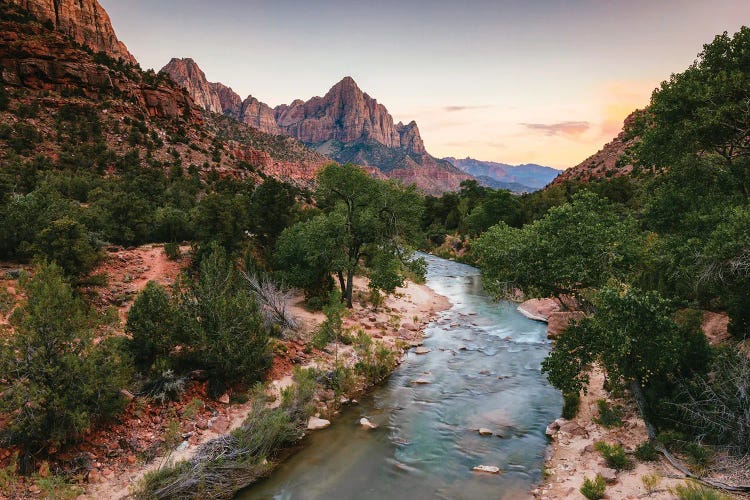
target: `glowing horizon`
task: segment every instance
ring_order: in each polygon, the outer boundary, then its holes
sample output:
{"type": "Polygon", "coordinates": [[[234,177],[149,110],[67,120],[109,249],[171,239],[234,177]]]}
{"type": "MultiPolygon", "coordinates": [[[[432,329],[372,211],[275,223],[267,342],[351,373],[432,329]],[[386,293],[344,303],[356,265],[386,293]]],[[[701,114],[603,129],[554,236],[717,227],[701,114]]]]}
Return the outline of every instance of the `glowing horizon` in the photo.
{"type": "Polygon", "coordinates": [[[192,57],[204,71],[209,81],[226,83],[244,98],[249,94],[272,106],[321,95],[344,76],[352,76],[363,90],[386,106],[396,122],[417,121],[428,151],[435,156],[467,157],[510,164],[533,163],[560,168],[572,167],[600,149],[620,131],[625,116],[646,105],[654,88],[672,73],[684,70],[716,33],[737,31],[742,23],[737,19],[750,19],[750,3],[717,0],[708,4],[699,0],[625,1],[602,2],[595,0],[472,0],[461,5],[445,0],[384,0],[375,4],[354,0],[325,0],[303,3],[290,0],[217,0],[209,4],[195,0],[127,1],[99,0],[110,15],[118,35],[145,68],[161,69],[172,57],[192,57]]]}

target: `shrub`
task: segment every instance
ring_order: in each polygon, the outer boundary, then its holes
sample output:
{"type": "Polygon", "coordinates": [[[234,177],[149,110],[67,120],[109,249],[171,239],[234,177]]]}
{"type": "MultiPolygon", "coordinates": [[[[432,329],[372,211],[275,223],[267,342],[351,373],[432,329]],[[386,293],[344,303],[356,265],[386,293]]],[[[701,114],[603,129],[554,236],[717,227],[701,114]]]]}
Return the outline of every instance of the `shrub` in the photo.
{"type": "Polygon", "coordinates": [[[81,276],[89,273],[101,258],[101,254],[92,236],[82,224],[68,217],[64,217],[50,223],[46,228],[41,231],[32,247],[32,251],[36,254],[43,256],[59,265],[66,274],[73,276],[81,276]]]}
{"type": "Polygon", "coordinates": [[[602,441],[600,441],[595,444],[595,449],[600,452],[609,467],[618,470],[626,470],[631,469],[633,465],[626,455],[623,447],[619,444],[609,445],[602,441]]]}
{"type": "Polygon", "coordinates": [[[563,400],[562,417],[568,420],[570,420],[576,417],[578,413],[580,404],[580,393],[576,392],[574,393],[567,393],[563,394],[563,400]]]}
{"type": "Polygon", "coordinates": [[[679,485],[674,488],[670,488],[670,491],[674,494],[681,500],[732,500],[729,496],[712,489],[693,483],[687,483],[684,485],[679,485]]]}
{"type": "Polygon", "coordinates": [[[98,421],[110,417],[123,408],[119,390],[128,379],[127,360],[108,340],[94,345],[94,323],[84,304],[65,280],[61,270],[56,264],[41,264],[35,268],[33,279],[23,284],[28,299],[11,315],[11,323],[16,333],[4,341],[0,349],[2,377],[9,382],[0,400],[3,411],[12,416],[4,432],[6,441],[22,446],[26,452],[44,450],[50,445],[63,443],[76,438],[98,421]]]}
{"type": "Polygon", "coordinates": [[[597,474],[594,480],[585,477],[583,484],[580,489],[580,491],[588,500],[598,500],[604,498],[605,495],[606,483],[602,476],[597,474]]]}
{"type": "Polygon", "coordinates": [[[180,259],[181,255],[180,247],[178,243],[174,242],[169,243],[165,244],[164,249],[166,255],[169,260],[175,261],[180,259]]]}
{"type": "Polygon", "coordinates": [[[360,330],[355,340],[354,347],[359,359],[355,365],[355,371],[364,377],[367,383],[373,384],[379,382],[389,375],[395,366],[395,355],[390,350],[380,343],[374,343],[371,337],[360,330]]]}
{"type": "Polygon", "coordinates": [[[184,341],[181,356],[188,364],[205,368],[214,381],[252,383],[260,379],[270,364],[269,335],[264,327],[262,315],[251,291],[241,284],[233,264],[222,248],[214,244],[201,261],[197,279],[182,283],[179,301],[182,334],[184,341]]]}
{"type": "Polygon", "coordinates": [[[647,461],[657,461],[659,457],[659,453],[651,441],[644,441],[637,446],[635,451],[635,455],[637,459],[644,462],[647,461]]]}
{"type": "Polygon", "coordinates": [[[605,427],[610,428],[622,426],[623,422],[622,420],[623,412],[623,407],[615,405],[617,406],[610,407],[606,400],[601,399],[596,401],[599,412],[598,417],[594,418],[595,422],[605,427]]]}
{"type": "Polygon", "coordinates": [[[330,293],[328,304],[322,308],[326,318],[320,326],[316,334],[313,339],[313,346],[318,349],[322,349],[330,342],[338,341],[342,331],[342,317],[346,309],[341,300],[341,296],[339,292],[335,291],[330,293]]]}
{"type": "Polygon", "coordinates": [[[135,363],[141,371],[149,371],[158,359],[166,361],[171,351],[177,344],[177,339],[179,324],[178,312],[172,303],[164,287],[151,280],[136,298],[128,314],[126,326],[126,332],[131,335],[130,347],[135,363]]]}
{"type": "Polygon", "coordinates": [[[646,491],[649,496],[657,490],[658,485],[661,480],[661,478],[658,474],[654,473],[655,474],[648,474],[641,476],[641,481],[646,491]]]}

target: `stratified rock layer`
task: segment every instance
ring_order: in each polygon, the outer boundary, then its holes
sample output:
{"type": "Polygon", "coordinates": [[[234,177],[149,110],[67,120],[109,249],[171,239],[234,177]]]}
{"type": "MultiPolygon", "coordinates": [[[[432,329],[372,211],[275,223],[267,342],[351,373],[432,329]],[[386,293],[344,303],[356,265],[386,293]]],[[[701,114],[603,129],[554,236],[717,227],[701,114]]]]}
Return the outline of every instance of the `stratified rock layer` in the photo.
{"type": "Polygon", "coordinates": [[[103,52],[111,57],[135,64],[136,60],[130,53],[127,48],[116,36],[109,17],[97,0],[6,0],[10,3],[17,5],[27,10],[42,21],[51,21],[58,31],[63,32],[77,42],[90,48],[96,52],[103,52]]]}

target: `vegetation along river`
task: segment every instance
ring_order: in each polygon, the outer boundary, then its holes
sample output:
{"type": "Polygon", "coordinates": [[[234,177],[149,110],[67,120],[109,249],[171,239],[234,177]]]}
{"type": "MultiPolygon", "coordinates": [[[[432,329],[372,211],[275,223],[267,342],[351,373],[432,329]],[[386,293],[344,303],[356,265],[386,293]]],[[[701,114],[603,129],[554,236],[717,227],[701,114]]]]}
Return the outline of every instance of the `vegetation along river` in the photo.
{"type": "Polygon", "coordinates": [[[544,433],[546,425],[560,415],[561,397],[540,372],[540,365],[550,347],[545,335],[545,325],[523,317],[510,302],[494,302],[483,292],[478,270],[469,266],[426,255],[428,263],[427,286],[449,298],[454,305],[426,328],[425,346],[432,351],[425,355],[410,353],[386,383],[362,399],[359,404],[346,408],[329,429],[312,433],[304,449],[277,468],[270,478],[241,493],[240,499],[433,499],[506,499],[529,498],[533,483],[540,479],[547,441],[544,433]],[[471,472],[479,464],[498,466],[503,470],[499,475],[471,472]],[[377,430],[363,430],[357,423],[362,416],[379,425],[377,430]],[[479,436],[477,428],[486,428],[501,436],[479,436]],[[430,384],[414,384],[416,379],[425,379],[430,384]]]}

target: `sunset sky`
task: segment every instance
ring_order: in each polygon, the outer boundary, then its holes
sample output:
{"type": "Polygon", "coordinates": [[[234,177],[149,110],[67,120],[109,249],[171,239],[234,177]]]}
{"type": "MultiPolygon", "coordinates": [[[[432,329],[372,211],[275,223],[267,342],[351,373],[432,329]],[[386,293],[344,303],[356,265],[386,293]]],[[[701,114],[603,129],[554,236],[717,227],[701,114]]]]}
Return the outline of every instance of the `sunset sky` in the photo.
{"type": "Polygon", "coordinates": [[[346,74],[353,77],[362,89],[385,105],[397,121],[417,120],[428,151],[435,156],[467,157],[510,163],[537,163],[560,168],[572,167],[596,151],[620,131],[623,118],[635,108],[644,106],[656,84],[688,66],[712,36],[750,23],[750,0],[463,0],[327,0],[323,1],[255,0],[99,0],[111,16],[117,34],[145,68],[159,69],[173,57],[193,57],[211,81],[224,82],[245,98],[249,93],[272,106],[323,94],[346,74]]]}

